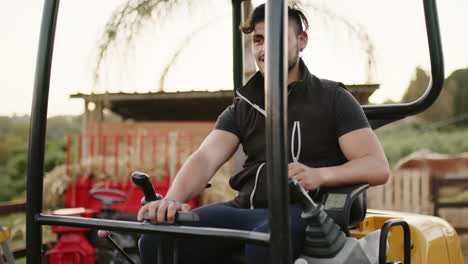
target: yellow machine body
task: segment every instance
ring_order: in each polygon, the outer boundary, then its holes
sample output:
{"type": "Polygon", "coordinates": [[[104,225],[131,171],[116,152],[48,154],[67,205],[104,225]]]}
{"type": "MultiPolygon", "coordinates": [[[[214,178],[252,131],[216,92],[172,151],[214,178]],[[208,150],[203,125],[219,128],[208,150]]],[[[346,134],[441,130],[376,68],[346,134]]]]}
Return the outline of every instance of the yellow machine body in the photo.
{"type": "Polygon", "coordinates": [[[10,230],[4,227],[3,228],[0,224],[0,244],[1,244],[8,241],[10,238],[11,234],[10,230]]]}
{"type": "MultiPolygon", "coordinates": [[[[375,230],[380,229],[387,220],[396,218],[402,219],[408,223],[410,228],[412,246],[411,253],[411,263],[418,264],[463,264],[463,259],[460,244],[457,233],[451,225],[441,218],[431,216],[389,211],[377,210],[368,209],[364,220],[355,229],[351,231],[351,235],[358,239],[375,230]]],[[[388,237],[389,248],[387,256],[387,260],[400,261],[404,261],[404,242],[403,229],[399,226],[393,226],[390,231],[388,237]]]]}

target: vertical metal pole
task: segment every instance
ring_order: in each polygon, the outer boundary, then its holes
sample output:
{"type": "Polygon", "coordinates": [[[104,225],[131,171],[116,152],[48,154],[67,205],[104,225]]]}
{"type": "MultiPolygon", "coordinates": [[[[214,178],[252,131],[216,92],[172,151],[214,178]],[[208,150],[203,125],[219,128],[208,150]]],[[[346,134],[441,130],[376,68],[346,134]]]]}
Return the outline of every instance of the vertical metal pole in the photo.
{"type": "Polygon", "coordinates": [[[27,264],[35,264],[39,263],[41,259],[42,239],[41,225],[36,221],[35,217],[42,212],[42,203],[44,159],[47,112],[50,77],[55,29],[59,4],[59,0],[46,0],[44,5],[36,66],[34,87],[30,126],[30,132],[28,162],[27,189],[27,213],[26,222],[27,232],[26,236],[27,260],[27,264]]]}
{"type": "Polygon", "coordinates": [[[287,97],[286,89],[287,81],[287,8],[286,0],[268,0],[266,3],[266,17],[265,21],[266,27],[265,33],[266,41],[266,54],[265,89],[265,101],[267,114],[266,123],[266,157],[268,180],[268,199],[269,203],[271,235],[270,242],[273,263],[280,264],[291,263],[292,259],[289,211],[289,191],[287,181],[287,97]]]}
{"type": "Polygon", "coordinates": [[[235,97],[235,90],[243,85],[243,48],[242,35],[238,28],[242,20],[242,9],[241,4],[242,0],[232,0],[232,15],[233,19],[232,23],[233,23],[232,27],[233,39],[233,70],[234,92],[235,97]]]}

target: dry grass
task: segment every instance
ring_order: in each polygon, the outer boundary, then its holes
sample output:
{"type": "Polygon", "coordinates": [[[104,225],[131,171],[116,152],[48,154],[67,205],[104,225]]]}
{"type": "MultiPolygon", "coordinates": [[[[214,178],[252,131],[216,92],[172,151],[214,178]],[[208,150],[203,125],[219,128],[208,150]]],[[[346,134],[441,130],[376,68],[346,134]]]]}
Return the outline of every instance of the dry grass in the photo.
{"type": "Polygon", "coordinates": [[[203,205],[232,200],[235,196],[238,193],[229,187],[228,180],[231,175],[231,171],[227,165],[220,169],[215,175],[211,181],[212,187],[207,189],[201,194],[200,199],[200,204],[203,205]]]}
{"type": "MultiPolygon", "coordinates": [[[[131,172],[128,166],[127,159],[124,157],[117,160],[117,164],[113,159],[106,160],[106,167],[114,169],[116,165],[118,169],[118,173],[112,175],[109,171],[103,171],[102,166],[102,160],[107,157],[98,156],[91,159],[86,159],[80,164],[72,164],[69,168],[69,174],[67,174],[67,169],[65,165],[58,166],[46,174],[44,180],[44,199],[43,204],[44,208],[61,207],[63,206],[63,196],[69,185],[75,181],[80,176],[90,176],[95,180],[103,180],[119,182],[125,181],[129,179],[131,172]]],[[[161,172],[155,175],[151,177],[159,181],[163,179],[163,173],[161,172]]],[[[148,171],[144,167],[142,171],[148,171]]]]}
{"type": "MultiPolygon", "coordinates": [[[[8,227],[11,232],[11,236],[9,242],[8,240],[11,250],[20,249],[24,249],[26,246],[26,213],[16,213],[6,216],[0,216],[0,222],[4,227],[8,227]]],[[[43,242],[53,241],[57,240],[56,239],[56,235],[51,230],[50,226],[42,226],[43,242]]]]}

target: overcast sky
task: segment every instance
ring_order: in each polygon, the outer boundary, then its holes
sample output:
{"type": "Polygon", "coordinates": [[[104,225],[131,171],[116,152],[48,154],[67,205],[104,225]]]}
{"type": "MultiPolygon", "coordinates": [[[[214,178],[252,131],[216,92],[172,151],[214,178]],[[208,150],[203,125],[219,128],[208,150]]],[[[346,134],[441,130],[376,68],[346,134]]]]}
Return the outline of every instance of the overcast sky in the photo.
{"type": "MultiPolygon", "coordinates": [[[[49,115],[78,114],[83,111],[83,102],[78,99],[68,99],[71,93],[106,90],[140,92],[153,91],[158,88],[160,74],[178,47],[186,46],[169,72],[165,85],[167,90],[205,90],[232,89],[232,67],[230,1],[217,1],[209,8],[200,8],[191,12],[180,11],[180,15],[168,21],[172,28],[165,26],[149,26],[145,28],[126,59],[113,58],[106,62],[106,77],[99,87],[92,88],[91,75],[98,36],[110,14],[123,0],[80,0],[61,0],[54,55],[49,106],[49,115]],[[189,41],[185,37],[205,24],[204,28],[189,41]]],[[[389,1],[375,0],[311,0],[307,2],[326,7],[355,24],[365,28],[375,48],[376,66],[375,82],[381,83],[381,87],[370,99],[377,104],[387,99],[397,100],[401,98],[418,65],[426,69],[430,68],[426,40],[422,7],[422,1],[396,0],[389,1]]],[[[0,10],[0,30],[2,37],[0,44],[0,86],[3,92],[0,98],[0,115],[29,114],[31,105],[35,65],[43,1],[4,1],[0,10]]],[[[302,56],[312,72],[320,77],[338,80],[350,84],[366,82],[365,61],[361,43],[347,34],[342,23],[326,23],[309,8],[305,7],[311,21],[309,33],[309,45],[302,56]]],[[[445,0],[438,2],[439,14],[445,60],[446,77],[455,69],[468,67],[468,37],[466,33],[468,8],[468,0],[445,0]]]]}

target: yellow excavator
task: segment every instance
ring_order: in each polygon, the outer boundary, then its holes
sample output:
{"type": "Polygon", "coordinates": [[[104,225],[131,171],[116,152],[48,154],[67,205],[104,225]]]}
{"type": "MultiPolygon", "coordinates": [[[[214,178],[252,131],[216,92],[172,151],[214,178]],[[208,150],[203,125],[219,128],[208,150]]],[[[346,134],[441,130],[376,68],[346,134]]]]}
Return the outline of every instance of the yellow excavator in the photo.
{"type": "MultiPolygon", "coordinates": [[[[269,234],[226,229],[212,228],[180,227],[184,221],[196,221],[197,216],[192,213],[178,212],[179,226],[157,225],[125,221],[85,218],[68,216],[48,215],[42,213],[42,202],[45,134],[48,96],[52,59],[55,28],[58,15],[59,0],[44,0],[44,6],[37,60],[31,121],[27,186],[27,264],[38,264],[42,258],[42,242],[41,227],[45,225],[68,226],[126,232],[162,234],[173,239],[181,237],[208,237],[214,239],[231,239],[271,247],[272,259],[274,264],[335,263],[387,263],[456,264],[463,263],[459,240],[454,228],[441,218],[424,215],[366,209],[366,184],[347,186],[322,190],[321,200],[313,201],[295,181],[288,182],[285,174],[287,162],[281,153],[287,153],[283,138],[285,106],[281,87],[285,86],[284,74],[285,52],[285,0],[266,0],[266,22],[270,30],[266,40],[266,83],[271,84],[267,88],[265,101],[272,106],[267,109],[266,129],[267,133],[267,156],[269,188],[268,192],[271,230],[269,234]],[[304,210],[303,217],[308,223],[306,241],[303,252],[298,259],[293,260],[288,236],[289,222],[286,210],[290,191],[300,200],[304,210]]],[[[413,103],[403,104],[362,106],[374,129],[411,115],[419,113],[431,106],[440,94],[444,79],[443,55],[435,0],[423,0],[431,67],[431,81],[424,95],[413,103]]],[[[232,0],[233,9],[234,73],[234,87],[239,87],[242,80],[242,63],[241,59],[242,42],[237,27],[241,20],[241,0],[232,0]]],[[[147,176],[137,172],[134,176],[135,183],[142,188],[145,195],[143,202],[157,199],[152,186],[148,185],[147,176]]],[[[227,255],[225,263],[242,263],[243,259],[227,255]]]]}

